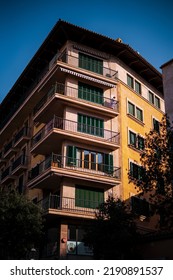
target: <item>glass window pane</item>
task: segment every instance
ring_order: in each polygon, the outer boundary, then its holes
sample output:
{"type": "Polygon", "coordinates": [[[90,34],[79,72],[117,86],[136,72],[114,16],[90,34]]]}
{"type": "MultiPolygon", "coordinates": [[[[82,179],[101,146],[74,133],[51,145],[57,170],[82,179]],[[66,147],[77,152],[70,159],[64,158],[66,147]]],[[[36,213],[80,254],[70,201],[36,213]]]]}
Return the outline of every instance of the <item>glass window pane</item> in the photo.
{"type": "Polygon", "coordinates": [[[135,116],[135,107],[132,103],[128,102],[128,113],[134,116],[135,116]]]}
{"type": "Polygon", "coordinates": [[[137,119],[140,119],[138,120],[143,121],[143,113],[141,109],[137,108],[136,109],[136,115],[137,119]]]}
{"type": "Polygon", "coordinates": [[[155,97],[155,106],[158,108],[160,108],[160,100],[156,95],[155,97]]]}
{"type": "Polygon", "coordinates": [[[134,88],[133,79],[130,75],[127,75],[127,85],[132,88],[134,88]]]}
{"type": "Polygon", "coordinates": [[[140,94],[141,94],[141,84],[139,82],[135,81],[135,91],[140,94]]]}
{"type": "Polygon", "coordinates": [[[130,141],[129,141],[131,145],[135,146],[136,148],[136,134],[130,131],[129,132],[129,136],[130,140],[129,138],[130,141]]]}
{"type": "Polygon", "coordinates": [[[154,104],[154,94],[153,93],[149,91],[149,102],[153,104],[154,104]]]}

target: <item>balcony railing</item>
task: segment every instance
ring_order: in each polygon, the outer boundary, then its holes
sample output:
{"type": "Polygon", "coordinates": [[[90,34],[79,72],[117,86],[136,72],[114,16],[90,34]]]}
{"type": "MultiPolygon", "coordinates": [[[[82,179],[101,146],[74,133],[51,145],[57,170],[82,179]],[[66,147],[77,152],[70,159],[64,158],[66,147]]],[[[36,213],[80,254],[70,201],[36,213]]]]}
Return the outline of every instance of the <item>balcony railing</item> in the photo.
{"type": "Polygon", "coordinates": [[[92,103],[100,105],[107,108],[110,108],[118,112],[119,108],[118,106],[119,102],[115,100],[115,102],[113,99],[102,96],[100,96],[96,94],[88,92],[80,92],[79,89],[71,87],[66,86],[63,84],[59,83],[55,83],[50,89],[48,92],[37,104],[34,109],[34,116],[56,93],[71,97],[88,101],[92,103]]]}
{"type": "Polygon", "coordinates": [[[7,167],[2,173],[1,177],[1,181],[5,179],[7,176],[11,174],[11,166],[7,167]]]}
{"type": "Polygon", "coordinates": [[[12,140],[7,144],[5,145],[4,150],[4,154],[6,154],[13,146],[13,140],[12,140]]]}
{"type": "Polygon", "coordinates": [[[77,122],[61,118],[54,116],[54,118],[39,131],[33,136],[32,141],[32,147],[36,144],[47,135],[49,134],[51,130],[55,128],[72,132],[75,132],[82,133],[102,138],[105,141],[114,143],[118,145],[119,144],[120,136],[118,132],[116,132],[104,129],[97,127],[79,123],[77,122]]]}
{"type": "Polygon", "coordinates": [[[94,61],[85,61],[85,59],[84,58],[80,59],[78,55],[78,57],[70,55],[66,53],[63,53],[58,56],[57,60],[60,61],[64,62],[72,66],[78,67],[78,68],[86,70],[93,73],[101,75],[107,78],[110,78],[115,80],[117,75],[117,71],[110,68],[105,67],[101,65],[96,65],[94,61]]]}
{"type": "Polygon", "coordinates": [[[56,195],[49,195],[49,196],[38,202],[38,203],[44,211],[46,211],[50,209],[55,210],[64,211],[68,211],[74,213],[91,214],[95,214],[97,210],[98,205],[99,205],[98,201],[80,200],[79,199],[75,200],[74,198],[67,197],[63,197],[56,195]]]}
{"type": "Polygon", "coordinates": [[[23,137],[29,137],[29,135],[30,129],[28,127],[24,127],[15,135],[14,140],[14,145],[23,137]]]}
{"type": "Polygon", "coordinates": [[[29,180],[31,180],[35,178],[51,167],[56,168],[65,168],[69,170],[70,169],[94,175],[106,176],[111,178],[120,179],[121,173],[121,169],[118,167],[114,167],[114,166],[101,163],[93,162],[85,160],[82,160],[66,156],[59,155],[55,154],[52,154],[39,164],[37,165],[29,171],[29,180]]]}
{"type": "Polygon", "coordinates": [[[23,166],[27,164],[27,157],[23,155],[21,155],[13,162],[12,167],[12,171],[16,169],[17,168],[22,165],[23,166]]]}

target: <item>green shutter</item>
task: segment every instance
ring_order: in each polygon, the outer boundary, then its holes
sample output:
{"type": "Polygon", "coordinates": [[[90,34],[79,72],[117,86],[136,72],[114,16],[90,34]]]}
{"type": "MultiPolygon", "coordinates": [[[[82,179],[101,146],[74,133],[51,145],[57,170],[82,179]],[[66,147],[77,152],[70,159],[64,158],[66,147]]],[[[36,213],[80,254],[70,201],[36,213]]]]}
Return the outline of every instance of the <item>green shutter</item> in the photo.
{"type": "Polygon", "coordinates": [[[105,172],[113,176],[114,175],[113,172],[114,171],[113,168],[113,155],[109,154],[104,154],[104,172],[105,172]]]}
{"type": "Polygon", "coordinates": [[[78,131],[94,135],[102,137],[104,137],[104,121],[100,119],[92,117],[79,114],[78,115],[78,131]]]}
{"type": "Polygon", "coordinates": [[[104,194],[103,190],[97,189],[93,189],[86,187],[80,186],[76,186],[75,191],[75,206],[88,208],[92,208],[94,209],[98,207],[99,205],[100,204],[104,202],[104,194]]]}
{"type": "Polygon", "coordinates": [[[71,166],[76,165],[76,156],[77,150],[75,146],[67,146],[67,165],[71,166]]]}
{"type": "Polygon", "coordinates": [[[81,53],[79,53],[79,67],[96,73],[103,74],[103,60],[98,59],[94,57],[81,53]]]}
{"type": "Polygon", "coordinates": [[[94,103],[103,104],[103,89],[86,84],[79,82],[78,85],[78,98],[79,98],[90,101],[94,103]]]}

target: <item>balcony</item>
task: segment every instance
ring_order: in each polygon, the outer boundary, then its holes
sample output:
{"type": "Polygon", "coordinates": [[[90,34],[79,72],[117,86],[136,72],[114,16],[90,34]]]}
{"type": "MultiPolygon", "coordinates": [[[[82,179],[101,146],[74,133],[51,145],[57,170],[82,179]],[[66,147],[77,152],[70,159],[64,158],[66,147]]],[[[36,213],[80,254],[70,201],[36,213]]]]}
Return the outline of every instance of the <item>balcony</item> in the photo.
{"type": "Polygon", "coordinates": [[[32,144],[31,152],[43,154],[49,154],[53,151],[56,151],[57,147],[57,141],[62,144],[61,142],[68,139],[89,145],[94,145],[114,150],[119,147],[120,136],[118,132],[116,132],[92,126],[61,118],[54,116],[54,118],[39,131],[33,136],[31,146],[32,144]]]}
{"type": "Polygon", "coordinates": [[[95,218],[95,214],[97,210],[98,205],[98,201],[80,201],[80,205],[83,205],[83,207],[75,205],[77,204],[75,200],[75,198],[66,197],[62,197],[57,195],[50,195],[37,203],[40,205],[43,210],[43,214],[52,214],[66,216],[75,216],[85,218],[95,218]],[[88,206],[92,204],[92,209],[88,206]]]}
{"type": "Polygon", "coordinates": [[[18,148],[22,147],[25,142],[30,139],[30,128],[26,127],[23,127],[14,137],[14,147],[18,147],[18,148]]]}
{"type": "Polygon", "coordinates": [[[69,87],[59,83],[55,83],[50,89],[47,93],[39,102],[35,107],[33,113],[35,122],[36,121],[42,120],[40,121],[45,122],[47,121],[47,111],[51,111],[52,114],[56,114],[58,108],[59,109],[64,103],[69,104],[69,101],[73,107],[82,107],[86,108],[87,106],[87,110],[94,111],[97,109],[99,113],[103,114],[109,117],[114,117],[118,115],[119,107],[119,102],[115,100],[114,102],[111,98],[110,98],[87,92],[79,92],[78,88],[69,87]]]}
{"type": "Polygon", "coordinates": [[[14,148],[14,140],[13,139],[4,146],[4,160],[5,158],[9,158],[18,150],[15,146],[14,148]]]}
{"type": "Polygon", "coordinates": [[[5,169],[2,173],[1,178],[1,184],[5,184],[9,183],[17,178],[13,175],[12,176],[11,167],[10,165],[9,167],[5,169]]]}
{"type": "Polygon", "coordinates": [[[0,153],[0,167],[8,160],[4,159],[4,152],[3,149],[0,153]]]}
{"type": "MultiPolygon", "coordinates": [[[[57,64],[59,60],[60,61],[69,65],[70,66],[80,69],[80,72],[88,73],[90,75],[94,74],[94,76],[99,78],[102,77],[106,79],[104,80],[108,80],[112,82],[116,80],[117,78],[117,71],[103,66],[103,63],[100,63],[94,59],[94,61],[92,61],[92,58],[90,61],[84,57],[77,56],[73,56],[66,53],[63,53],[59,55],[57,59],[57,64]]],[[[99,61],[102,62],[104,61],[99,61]]]]}
{"type": "Polygon", "coordinates": [[[75,158],[54,154],[51,155],[39,164],[38,164],[33,168],[29,171],[29,180],[28,187],[36,183],[38,186],[40,183],[40,187],[49,186],[49,180],[52,180],[51,183],[53,184],[53,176],[57,177],[57,175],[61,177],[63,176],[71,178],[80,179],[90,181],[98,182],[113,186],[119,184],[121,175],[121,168],[112,166],[100,163],[96,163],[84,160],[80,160],[75,158]],[[42,182],[45,181],[45,184],[42,182]]]}
{"type": "Polygon", "coordinates": [[[20,155],[13,163],[11,169],[12,176],[13,175],[18,175],[23,171],[27,169],[27,157],[23,155],[20,155]]]}

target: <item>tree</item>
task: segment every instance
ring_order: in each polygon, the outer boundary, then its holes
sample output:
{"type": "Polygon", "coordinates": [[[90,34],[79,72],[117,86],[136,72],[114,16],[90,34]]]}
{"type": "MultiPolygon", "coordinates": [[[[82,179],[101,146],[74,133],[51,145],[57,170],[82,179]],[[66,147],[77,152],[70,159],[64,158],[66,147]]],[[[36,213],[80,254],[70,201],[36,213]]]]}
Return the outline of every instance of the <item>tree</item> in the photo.
{"type": "Polygon", "coordinates": [[[93,222],[92,226],[88,230],[84,239],[85,244],[93,249],[94,257],[96,259],[136,259],[137,257],[135,249],[137,238],[136,227],[133,218],[132,214],[128,210],[128,208],[125,203],[119,199],[107,198],[109,199],[98,207],[98,212],[96,212],[96,218],[93,222]]]}
{"type": "Polygon", "coordinates": [[[30,252],[32,247],[38,245],[40,238],[42,234],[42,217],[41,212],[38,206],[28,200],[22,195],[21,195],[14,190],[9,191],[5,191],[2,189],[0,189],[0,259],[27,259],[27,253],[30,252]]]}
{"type": "Polygon", "coordinates": [[[161,222],[160,226],[163,225],[163,219],[165,223],[169,228],[173,226],[173,211],[170,211],[173,205],[173,186],[172,182],[173,178],[173,132],[168,118],[165,114],[162,119],[157,128],[152,130],[146,135],[145,142],[145,146],[140,158],[141,163],[140,174],[136,179],[129,173],[129,180],[134,183],[141,195],[147,194],[153,210],[153,214],[157,214],[161,215],[161,222]]]}

